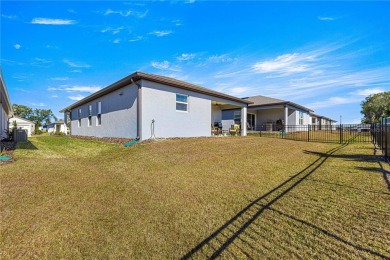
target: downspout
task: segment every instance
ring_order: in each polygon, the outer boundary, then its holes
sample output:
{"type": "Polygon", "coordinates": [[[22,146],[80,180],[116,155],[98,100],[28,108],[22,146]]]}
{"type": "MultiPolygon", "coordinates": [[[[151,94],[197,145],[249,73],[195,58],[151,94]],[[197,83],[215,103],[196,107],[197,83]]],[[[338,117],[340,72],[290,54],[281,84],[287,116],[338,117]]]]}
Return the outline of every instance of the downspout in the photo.
{"type": "Polygon", "coordinates": [[[133,83],[138,87],[137,92],[137,135],[136,140],[140,140],[141,134],[141,88],[142,86],[133,79],[135,78],[131,78],[131,82],[133,83]]]}

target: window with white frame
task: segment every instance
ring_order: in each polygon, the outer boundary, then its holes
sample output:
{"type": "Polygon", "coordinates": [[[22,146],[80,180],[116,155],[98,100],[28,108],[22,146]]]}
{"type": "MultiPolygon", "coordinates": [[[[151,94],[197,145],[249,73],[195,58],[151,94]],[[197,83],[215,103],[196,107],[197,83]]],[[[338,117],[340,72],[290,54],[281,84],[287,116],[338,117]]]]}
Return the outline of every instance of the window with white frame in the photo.
{"type": "Polygon", "coordinates": [[[81,120],[82,110],[80,109],[78,109],[78,127],[81,127],[81,120]]]}
{"type": "Polygon", "coordinates": [[[97,120],[96,124],[99,125],[101,125],[101,115],[102,111],[101,107],[101,103],[100,101],[96,103],[97,107],[97,120]]]}
{"type": "Polygon", "coordinates": [[[89,105],[88,108],[88,126],[89,128],[92,124],[92,105],[89,105]]]}
{"type": "Polygon", "coordinates": [[[299,125],[303,125],[303,112],[299,112],[299,125]]]}
{"type": "Polygon", "coordinates": [[[239,111],[234,111],[234,120],[235,124],[240,124],[241,122],[241,112],[239,111]]]}
{"type": "Polygon", "coordinates": [[[176,94],[176,111],[182,111],[187,112],[188,110],[188,95],[178,94],[176,94]]]}

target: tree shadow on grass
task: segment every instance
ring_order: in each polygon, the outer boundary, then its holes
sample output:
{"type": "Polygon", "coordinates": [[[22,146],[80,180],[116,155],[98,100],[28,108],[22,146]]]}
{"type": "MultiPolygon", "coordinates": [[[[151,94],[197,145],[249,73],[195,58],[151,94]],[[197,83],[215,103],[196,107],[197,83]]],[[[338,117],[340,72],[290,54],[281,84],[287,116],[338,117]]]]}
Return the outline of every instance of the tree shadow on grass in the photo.
{"type": "MultiPolygon", "coordinates": [[[[344,159],[348,161],[359,161],[372,162],[376,162],[377,160],[375,156],[376,155],[370,155],[352,154],[347,154],[349,155],[341,154],[336,154],[338,155],[331,154],[333,155],[329,155],[329,157],[341,159],[344,159]]],[[[313,151],[311,151],[305,150],[304,153],[309,154],[311,154],[319,156],[326,156],[326,154],[324,153],[313,151]]]]}
{"type": "MultiPolygon", "coordinates": [[[[375,171],[381,172],[384,180],[386,184],[389,191],[390,193],[390,182],[389,178],[390,172],[384,169],[383,164],[382,166],[382,161],[378,159],[377,161],[379,165],[380,168],[373,168],[377,170],[375,171]]],[[[369,170],[372,168],[367,169],[369,170]]],[[[364,169],[365,168],[361,167],[362,168],[364,169]]]]}
{"type": "MultiPolygon", "coordinates": [[[[270,191],[254,200],[210,235],[193,248],[180,259],[202,258],[213,259],[220,257],[222,253],[231,255],[234,258],[238,258],[228,247],[233,244],[238,250],[248,258],[254,258],[247,252],[238,246],[239,243],[244,243],[249,249],[257,254],[264,255],[263,251],[259,251],[254,246],[255,238],[250,239],[254,242],[249,242],[244,239],[243,234],[251,236],[261,235],[258,231],[255,235],[251,234],[255,225],[255,221],[261,218],[263,213],[268,209],[276,210],[270,207],[285,196],[302,182],[306,179],[325,163],[328,158],[334,156],[334,153],[347,146],[348,142],[339,146],[324,153],[318,153],[320,157],[304,169],[291,177],[270,191]]],[[[315,229],[331,238],[348,246],[351,246],[358,250],[363,251],[378,257],[387,258],[387,257],[369,249],[361,247],[343,239],[336,235],[318,227],[313,224],[304,221],[282,212],[278,212],[293,220],[315,229]]]]}
{"type": "MultiPolygon", "coordinates": [[[[373,190],[363,189],[351,186],[348,185],[331,182],[326,181],[322,180],[317,180],[310,178],[311,179],[307,179],[307,181],[316,182],[324,184],[326,184],[343,188],[346,188],[355,190],[363,192],[367,192],[379,194],[388,194],[387,192],[377,191],[373,190]]],[[[374,168],[378,171],[380,171],[380,169],[378,169],[374,168]]],[[[361,167],[356,167],[359,168],[363,168],[361,167]]]]}
{"type": "Polygon", "coordinates": [[[38,150],[38,148],[33,144],[29,141],[25,142],[18,142],[16,145],[16,149],[32,150],[38,150]]]}

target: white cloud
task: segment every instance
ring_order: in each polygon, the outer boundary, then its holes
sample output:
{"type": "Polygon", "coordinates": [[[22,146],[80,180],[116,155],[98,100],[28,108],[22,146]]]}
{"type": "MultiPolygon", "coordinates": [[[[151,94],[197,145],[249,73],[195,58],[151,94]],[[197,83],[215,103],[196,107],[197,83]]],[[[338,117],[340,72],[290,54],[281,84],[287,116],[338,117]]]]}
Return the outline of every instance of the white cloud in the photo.
{"type": "Polygon", "coordinates": [[[124,26],[120,26],[122,27],[114,28],[109,27],[100,31],[103,33],[110,32],[114,35],[119,33],[119,32],[125,28],[124,26]]]}
{"type": "Polygon", "coordinates": [[[318,20],[325,21],[332,21],[337,19],[333,17],[332,17],[318,16],[318,20]]]}
{"type": "Polygon", "coordinates": [[[38,63],[45,64],[53,62],[42,58],[36,58],[34,59],[35,63],[38,63]]]}
{"type": "Polygon", "coordinates": [[[107,9],[105,13],[104,14],[104,15],[117,14],[122,15],[120,16],[126,17],[132,14],[133,12],[131,10],[125,11],[115,11],[111,9],[107,9]]]}
{"type": "Polygon", "coordinates": [[[135,42],[143,39],[143,36],[136,36],[135,38],[128,40],[131,42],[135,42]]]}
{"type": "Polygon", "coordinates": [[[191,4],[192,4],[196,2],[196,0],[188,0],[184,3],[191,4]]]}
{"type": "Polygon", "coordinates": [[[155,68],[163,70],[169,69],[170,63],[167,61],[159,62],[155,62],[155,61],[150,64],[155,68]]]}
{"type": "Polygon", "coordinates": [[[177,26],[182,26],[183,25],[181,20],[173,20],[172,23],[173,23],[177,26]]]}
{"type": "Polygon", "coordinates": [[[117,44],[120,43],[120,38],[119,40],[118,38],[114,40],[113,43],[117,44]]]}
{"type": "Polygon", "coordinates": [[[33,24],[51,25],[71,25],[77,23],[77,21],[73,20],[59,19],[41,18],[33,18],[31,22],[33,24]]]}
{"type": "Polygon", "coordinates": [[[314,56],[296,53],[291,54],[287,54],[281,55],[274,59],[255,63],[252,67],[255,73],[281,73],[285,74],[296,73],[304,72],[310,70],[310,64],[314,61],[315,57],[314,56]]]}
{"type": "Polygon", "coordinates": [[[371,95],[380,93],[385,91],[384,89],[380,88],[373,88],[369,89],[370,88],[362,90],[357,90],[356,93],[357,95],[365,97],[371,95]]]}
{"type": "Polygon", "coordinates": [[[55,78],[51,78],[51,80],[61,81],[65,81],[71,79],[68,77],[53,77],[55,78]]]}
{"type": "Polygon", "coordinates": [[[85,96],[79,95],[75,96],[68,96],[69,99],[76,101],[78,101],[84,98],[85,98],[85,96]]]}
{"type": "Polygon", "coordinates": [[[309,104],[306,106],[312,109],[315,109],[329,107],[334,107],[334,106],[360,102],[362,100],[352,97],[344,97],[334,96],[336,97],[331,97],[321,101],[317,101],[309,104]]]}
{"type": "Polygon", "coordinates": [[[58,98],[59,96],[55,94],[56,95],[51,95],[50,98],[58,98]]]}
{"type": "Polygon", "coordinates": [[[165,31],[162,31],[156,30],[154,31],[149,33],[150,35],[154,35],[158,37],[161,37],[166,36],[173,33],[173,32],[169,30],[165,31]]]}
{"type": "Polygon", "coordinates": [[[244,93],[248,91],[248,88],[246,87],[235,87],[233,88],[232,88],[228,91],[230,95],[239,95],[244,93]]]}
{"type": "Polygon", "coordinates": [[[8,19],[14,20],[18,18],[17,16],[13,15],[6,15],[2,14],[1,17],[8,19]]]}
{"type": "Polygon", "coordinates": [[[82,92],[93,93],[98,91],[102,88],[100,86],[96,86],[95,85],[91,86],[78,86],[68,87],[64,89],[65,91],[70,92],[82,92]]]}
{"type": "Polygon", "coordinates": [[[69,72],[76,73],[82,73],[82,71],[78,69],[74,69],[76,70],[72,70],[69,72]]]}
{"type": "Polygon", "coordinates": [[[14,48],[18,50],[22,47],[21,46],[20,44],[16,44],[12,46],[14,47],[14,48]]]}
{"type": "Polygon", "coordinates": [[[94,93],[100,90],[102,88],[99,86],[94,86],[96,85],[88,86],[78,86],[78,85],[70,87],[65,87],[68,85],[62,85],[65,86],[61,88],[49,87],[48,87],[47,91],[58,91],[75,92],[90,93],[94,93]]]}
{"type": "Polygon", "coordinates": [[[45,48],[52,49],[58,49],[58,46],[52,45],[47,44],[45,47],[45,48]]]}
{"type": "Polygon", "coordinates": [[[47,106],[43,103],[41,102],[39,103],[31,103],[32,106],[39,107],[43,107],[47,106]]]}
{"type": "Polygon", "coordinates": [[[192,60],[194,59],[196,55],[191,53],[185,53],[181,54],[178,58],[177,56],[177,60],[182,61],[187,61],[192,60]]]}
{"type": "Polygon", "coordinates": [[[177,66],[173,66],[170,62],[166,61],[158,62],[154,61],[150,64],[155,68],[161,70],[167,70],[176,71],[180,71],[180,70],[177,66]]]}
{"type": "Polygon", "coordinates": [[[234,61],[234,59],[229,57],[227,54],[222,54],[224,55],[216,55],[210,56],[207,60],[210,62],[217,63],[230,62],[234,61]]]}
{"type": "Polygon", "coordinates": [[[90,68],[91,66],[87,64],[83,63],[76,62],[65,59],[63,62],[67,64],[69,66],[75,68],[90,68]]]}

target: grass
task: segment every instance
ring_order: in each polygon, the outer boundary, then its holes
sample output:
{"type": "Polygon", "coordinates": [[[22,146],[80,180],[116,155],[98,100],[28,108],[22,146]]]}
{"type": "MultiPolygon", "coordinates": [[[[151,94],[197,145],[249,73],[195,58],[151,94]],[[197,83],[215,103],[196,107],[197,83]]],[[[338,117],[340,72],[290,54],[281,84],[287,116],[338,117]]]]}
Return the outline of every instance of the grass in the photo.
{"type": "Polygon", "coordinates": [[[388,184],[389,166],[382,163],[383,172],[369,144],[340,145],[336,144],[296,142],[287,140],[251,137],[176,139],[154,142],[130,148],[100,142],[58,137],[41,136],[31,138],[31,143],[19,144],[14,154],[17,161],[0,167],[1,195],[0,214],[1,226],[0,247],[2,259],[27,258],[148,258],[154,259],[187,257],[202,258],[213,256],[252,258],[379,258],[390,257],[389,239],[390,196],[388,184]]]}
{"type": "Polygon", "coordinates": [[[249,136],[266,137],[281,138],[294,140],[299,141],[325,142],[336,143],[340,143],[341,138],[343,142],[347,142],[354,143],[354,142],[361,143],[371,143],[371,132],[364,132],[350,131],[346,130],[342,131],[341,136],[339,130],[332,130],[334,131],[326,130],[317,130],[315,131],[296,131],[287,133],[282,136],[281,132],[276,131],[270,132],[265,131],[254,133],[250,133],[249,136]]]}

